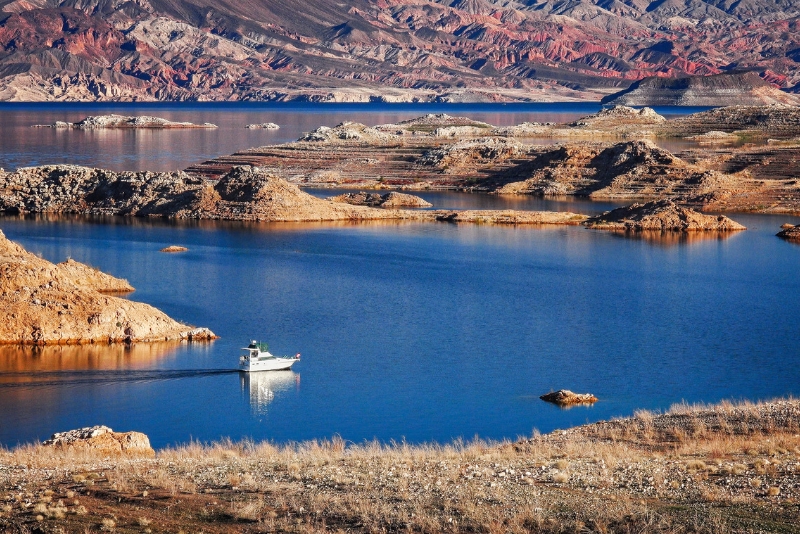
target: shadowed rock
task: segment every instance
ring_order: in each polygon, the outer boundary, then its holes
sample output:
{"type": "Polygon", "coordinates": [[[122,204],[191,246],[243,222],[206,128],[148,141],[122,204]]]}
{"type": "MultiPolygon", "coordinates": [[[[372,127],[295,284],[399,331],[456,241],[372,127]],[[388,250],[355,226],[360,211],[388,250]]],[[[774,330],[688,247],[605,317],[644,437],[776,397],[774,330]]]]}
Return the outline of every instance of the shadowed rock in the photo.
{"type": "Polygon", "coordinates": [[[780,237],[791,240],[796,240],[800,241],[800,225],[795,226],[789,225],[789,228],[783,228],[777,235],[780,237]]]}
{"type": "Polygon", "coordinates": [[[745,227],[723,215],[705,215],[696,211],[679,206],[667,199],[643,204],[634,204],[626,207],[618,208],[602,215],[589,218],[585,225],[595,229],[636,231],[647,230],[674,231],[734,231],[745,230],[745,227]]]}

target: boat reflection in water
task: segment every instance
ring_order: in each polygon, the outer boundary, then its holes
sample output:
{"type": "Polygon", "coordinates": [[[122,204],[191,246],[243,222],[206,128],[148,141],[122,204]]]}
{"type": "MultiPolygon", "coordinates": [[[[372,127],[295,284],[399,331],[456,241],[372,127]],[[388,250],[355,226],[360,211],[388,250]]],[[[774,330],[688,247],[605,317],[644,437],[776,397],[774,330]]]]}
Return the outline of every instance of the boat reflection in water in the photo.
{"type": "Polygon", "coordinates": [[[299,387],[300,381],[300,375],[290,370],[282,371],[267,371],[244,373],[240,373],[240,383],[242,392],[248,391],[251,408],[256,413],[266,413],[268,404],[272,401],[277,393],[291,389],[293,387],[299,387]]]}

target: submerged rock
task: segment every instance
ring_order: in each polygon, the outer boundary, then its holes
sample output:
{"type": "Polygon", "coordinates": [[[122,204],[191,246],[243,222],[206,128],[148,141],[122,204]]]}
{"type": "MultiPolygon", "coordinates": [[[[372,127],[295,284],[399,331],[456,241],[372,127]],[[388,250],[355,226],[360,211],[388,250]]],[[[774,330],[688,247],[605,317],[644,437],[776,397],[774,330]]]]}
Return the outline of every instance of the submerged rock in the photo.
{"type": "Polygon", "coordinates": [[[590,404],[598,401],[597,397],[589,393],[579,394],[564,389],[553,392],[540,396],[540,399],[549,402],[561,405],[584,404],[590,404]]]}
{"type": "Polygon", "coordinates": [[[100,452],[109,455],[125,455],[154,457],[155,453],[150,444],[148,436],[139,432],[114,432],[111,428],[104,426],[93,426],[53,434],[51,438],[43,442],[43,446],[65,451],[67,450],[100,452]]]}
{"type": "Polygon", "coordinates": [[[610,230],[625,230],[696,231],[735,231],[746,230],[744,226],[723,215],[706,215],[693,210],[676,205],[673,201],[668,199],[642,204],[636,204],[616,209],[602,215],[589,218],[585,224],[590,228],[610,230]]]}

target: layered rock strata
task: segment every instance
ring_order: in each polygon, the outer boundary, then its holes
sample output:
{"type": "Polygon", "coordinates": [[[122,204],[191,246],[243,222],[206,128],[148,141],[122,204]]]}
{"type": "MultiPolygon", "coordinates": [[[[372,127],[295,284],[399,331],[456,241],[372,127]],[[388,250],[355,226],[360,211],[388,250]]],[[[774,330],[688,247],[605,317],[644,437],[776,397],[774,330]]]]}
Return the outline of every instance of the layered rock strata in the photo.
{"type": "Polygon", "coordinates": [[[691,207],[719,211],[751,211],[800,214],[800,182],[796,178],[795,162],[800,156],[800,144],[776,142],[766,145],[686,147],[676,155],[643,138],[701,136],[698,141],[712,138],[745,139],[749,137],[792,139],[800,132],[800,109],[787,106],[741,106],[700,112],[691,116],[667,120],[651,110],[615,107],[566,125],[530,124],[499,128],[468,127],[483,134],[457,140],[432,135],[447,124],[469,125],[470,118],[430,115],[394,125],[365,126],[346,123],[303,138],[312,140],[255,148],[211,160],[187,169],[190,174],[210,178],[221,177],[235,165],[251,165],[264,168],[294,183],[307,186],[412,190],[435,189],[456,189],[468,191],[551,196],[573,195],[601,199],[647,199],[672,198],[691,207]],[[536,146],[520,142],[528,134],[548,138],[568,137],[569,142],[536,146]],[[596,142],[608,136],[632,139],[624,142],[596,142]]]}
{"type": "Polygon", "coordinates": [[[668,78],[656,76],[648,77],[634,83],[627,89],[603,98],[602,103],[636,106],[717,106],[734,103],[745,105],[783,104],[800,105],[800,98],[796,95],[781,91],[772,84],[763,79],[755,72],[741,72],[739,73],[726,73],[709,76],[693,76],[674,78],[668,78]]]}
{"type": "Polygon", "coordinates": [[[72,344],[175,340],[198,340],[215,338],[214,334],[205,328],[198,329],[178,323],[162,312],[148,305],[101,293],[133,290],[127,283],[73,261],[55,265],[26,251],[21,247],[10,241],[0,231],[0,344],[72,344]]]}

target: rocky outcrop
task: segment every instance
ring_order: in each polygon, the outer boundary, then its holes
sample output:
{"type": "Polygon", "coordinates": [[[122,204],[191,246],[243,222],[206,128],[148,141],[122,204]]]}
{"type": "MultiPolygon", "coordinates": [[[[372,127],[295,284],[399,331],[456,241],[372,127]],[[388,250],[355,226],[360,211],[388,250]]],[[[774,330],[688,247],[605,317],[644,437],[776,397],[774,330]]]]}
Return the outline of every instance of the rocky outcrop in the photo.
{"type": "Polygon", "coordinates": [[[800,241],[800,225],[792,226],[794,225],[786,225],[789,227],[783,228],[777,235],[780,237],[790,240],[795,240],[800,241]]]}
{"type": "Polygon", "coordinates": [[[346,121],[339,124],[334,127],[321,126],[314,130],[305,134],[297,140],[301,142],[324,143],[348,143],[357,142],[380,143],[390,141],[398,137],[394,134],[385,132],[373,127],[369,127],[363,124],[346,121]]]}
{"type": "Polygon", "coordinates": [[[784,138],[795,136],[800,132],[800,107],[787,105],[776,104],[767,106],[761,105],[737,105],[717,108],[670,120],[662,129],[664,133],[677,136],[701,135],[713,130],[728,133],[738,132],[753,136],[784,138]]]}
{"type": "Polygon", "coordinates": [[[91,116],[87,117],[80,121],[75,123],[71,123],[58,121],[50,125],[35,125],[34,127],[66,128],[86,130],[99,129],[183,129],[206,128],[217,128],[217,126],[210,123],[196,124],[189,122],[175,122],[163,118],[150,116],[124,116],[111,114],[113,115],[91,116]]]}
{"type": "Polygon", "coordinates": [[[615,105],[612,107],[603,109],[598,113],[584,117],[572,123],[569,126],[593,129],[613,129],[632,126],[639,127],[646,127],[654,125],[658,125],[666,122],[666,118],[655,112],[652,108],[646,107],[638,109],[622,105],[615,105]]]}
{"type": "Polygon", "coordinates": [[[87,452],[104,456],[118,456],[116,455],[154,457],[156,453],[151,446],[148,436],[139,432],[114,432],[111,428],[104,426],[93,426],[53,434],[49,440],[44,441],[41,445],[61,451],[87,452]]]}
{"type": "Polygon", "coordinates": [[[590,393],[582,394],[578,394],[571,391],[562,389],[555,392],[551,392],[547,394],[540,396],[542,400],[563,406],[581,404],[593,404],[599,399],[590,393]]]}
{"type": "MultiPolygon", "coordinates": [[[[267,170],[245,166],[237,167],[217,180],[205,180],[182,173],[122,173],[72,166],[48,166],[21,169],[16,172],[0,175],[0,211],[16,213],[67,213],[89,215],[123,215],[155,217],[285,222],[394,220],[402,219],[423,221],[456,220],[476,222],[574,224],[574,214],[561,214],[509,211],[464,213],[459,220],[457,212],[397,209],[398,205],[411,203],[419,207],[427,207],[425,201],[413,196],[394,192],[381,196],[381,208],[323,200],[308,194],[267,170]]],[[[364,201],[372,198],[365,194],[364,201]]]]}
{"type": "Polygon", "coordinates": [[[595,199],[628,199],[671,196],[689,193],[699,194],[723,188],[733,183],[728,177],[687,163],[650,141],[630,141],[611,145],[585,144],[570,144],[548,149],[505,171],[496,175],[488,185],[492,191],[501,194],[532,194],[550,196],[568,195],[585,196],[595,199]]]}
{"type": "Polygon", "coordinates": [[[602,215],[589,218],[585,224],[591,228],[609,230],[640,231],[680,231],[684,232],[703,231],[724,232],[745,230],[745,227],[723,215],[705,215],[690,209],[679,206],[670,200],[661,200],[642,204],[635,204],[626,207],[618,208],[602,215]]]}
{"type": "Polygon", "coordinates": [[[332,201],[354,205],[389,208],[407,207],[416,208],[424,208],[431,207],[432,204],[415,195],[406,194],[393,191],[385,194],[360,192],[358,193],[348,193],[328,198],[332,201]]]}
{"type": "Polygon", "coordinates": [[[460,211],[435,211],[435,218],[439,221],[459,223],[500,224],[559,225],[579,225],[587,219],[586,215],[567,212],[549,212],[505,210],[464,210],[460,211]]]}
{"type": "Polygon", "coordinates": [[[160,249],[160,252],[171,253],[181,252],[188,251],[188,248],[181,246],[171,245],[160,249]]]}
{"type": "Polygon", "coordinates": [[[435,137],[455,138],[461,136],[474,136],[485,135],[487,131],[493,128],[491,124],[460,116],[453,116],[443,113],[430,114],[390,124],[377,125],[376,129],[398,135],[428,135],[435,137]]]}
{"type": "Polygon", "coordinates": [[[627,89],[602,99],[601,103],[641,106],[710,106],[783,104],[800,105],[798,96],[781,91],[753,72],[719,74],[711,76],[696,76],[677,78],[649,77],[634,83],[627,89]]]}
{"type": "Polygon", "coordinates": [[[26,251],[9,240],[0,231],[0,344],[70,344],[176,340],[198,340],[215,338],[214,334],[206,329],[195,329],[177,322],[149,305],[115,297],[100,292],[128,291],[132,289],[126,282],[103,274],[91,268],[73,261],[55,265],[26,251]]]}
{"type": "Polygon", "coordinates": [[[268,122],[269,123],[251,124],[246,125],[245,129],[257,129],[272,130],[276,130],[280,129],[280,126],[274,123],[268,122]]]}
{"type": "Polygon", "coordinates": [[[500,162],[524,153],[524,148],[517,140],[495,137],[484,137],[475,139],[457,142],[444,147],[428,150],[415,161],[419,166],[431,166],[439,169],[444,173],[463,172],[463,168],[473,168],[478,165],[486,165],[492,163],[500,162]]]}

